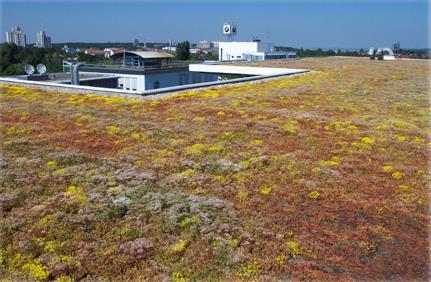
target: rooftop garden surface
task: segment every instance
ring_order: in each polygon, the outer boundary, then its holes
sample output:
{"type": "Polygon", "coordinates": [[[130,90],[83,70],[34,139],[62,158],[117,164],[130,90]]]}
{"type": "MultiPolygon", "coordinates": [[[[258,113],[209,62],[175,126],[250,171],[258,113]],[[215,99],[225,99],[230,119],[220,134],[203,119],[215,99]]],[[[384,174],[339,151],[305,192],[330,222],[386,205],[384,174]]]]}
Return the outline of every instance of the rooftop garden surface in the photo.
{"type": "Polygon", "coordinates": [[[429,63],[422,61],[399,60],[392,62],[347,58],[326,58],[257,63],[256,65],[312,69],[313,73],[261,82],[190,92],[158,100],[137,100],[89,95],[58,93],[16,86],[0,86],[1,111],[0,240],[0,278],[67,281],[110,278],[184,281],[197,280],[262,280],[283,279],[306,280],[429,280],[429,237],[428,159],[430,112],[428,87],[429,63]]]}

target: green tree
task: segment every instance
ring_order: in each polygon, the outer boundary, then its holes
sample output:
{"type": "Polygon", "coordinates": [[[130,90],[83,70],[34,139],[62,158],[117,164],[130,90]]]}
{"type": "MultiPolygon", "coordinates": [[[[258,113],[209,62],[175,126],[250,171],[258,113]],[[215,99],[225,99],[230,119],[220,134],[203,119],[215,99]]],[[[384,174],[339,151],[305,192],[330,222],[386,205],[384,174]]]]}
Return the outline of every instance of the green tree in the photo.
{"type": "Polygon", "coordinates": [[[32,46],[26,47],[21,47],[14,44],[0,44],[0,74],[5,75],[13,75],[24,74],[24,64],[31,64],[35,66],[40,63],[45,64],[49,72],[57,72],[62,70],[62,62],[64,55],[61,50],[56,49],[52,48],[48,49],[42,48],[37,48],[32,46]]]}
{"type": "Polygon", "coordinates": [[[14,44],[2,44],[0,49],[0,71],[1,73],[5,72],[7,68],[14,64],[15,64],[19,63],[18,52],[19,54],[19,49],[23,49],[20,47],[14,44]]]}
{"type": "Polygon", "coordinates": [[[176,55],[177,59],[182,60],[188,60],[190,57],[190,44],[188,41],[184,41],[179,43],[176,45],[176,55]]]}

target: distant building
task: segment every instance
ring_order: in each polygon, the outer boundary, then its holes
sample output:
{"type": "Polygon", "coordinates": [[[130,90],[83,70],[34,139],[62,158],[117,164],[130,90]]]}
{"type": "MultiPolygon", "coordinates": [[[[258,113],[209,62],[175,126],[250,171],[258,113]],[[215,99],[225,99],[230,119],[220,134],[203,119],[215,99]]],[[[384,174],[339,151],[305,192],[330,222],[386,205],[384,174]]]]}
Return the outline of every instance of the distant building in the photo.
{"type": "Polygon", "coordinates": [[[133,46],[136,47],[139,45],[139,40],[137,39],[135,39],[133,43],[133,46]]]}
{"type": "Polygon", "coordinates": [[[7,43],[11,43],[15,44],[19,46],[25,47],[26,45],[26,36],[24,32],[20,27],[16,26],[14,28],[13,26],[10,32],[6,32],[6,39],[7,43]]]}
{"type": "Polygon", "coordinates": [[[197,49],[208,50],[212,49],[214,48],[214,44],[212,42],[205,40],[204,41],[200,41],[196,46],[197,49]]]}
{"type": "Polygon", "coordinates": [[[64,51],[67,53],[72,54],[76,54],[74,53],[79,52],[79,49],[74,48],[67,46],[69,45],[64,45],[62,49],[64,51]]]}
{"type": "Polygon", "coordinates": [[[90,48],[90,49],[83,50],[85,54],[97,57],[105,57],[105,53],[106,54],[111,52],[103,50],[95,49],[90,48]]]}
{"type": "Polygon", "coordinates": [[[43,48],[51,48],[52,46],[51,41],[51,37],[47,36],[46,37],[45,31],[39,31],[36,35],[36,47],[43,48]]]}
{"type": "Polygon", "coordinates": [[[105,58],[109,58],[115,54],[115,53],[119,53],[123,52],[124,49],[122,48],[106,48],[102,51],[106,52],[104,54],[105,58]]]}
{"type": "Polygon", "coordinates": [[[283,59],[292,58],[296,57],[296,53],[292,52],[275,52],[273,44],[260,42],[260,40],[253,40],[255,41],[243,42],[232,41],[224,42],[219,42],[219,61],[234,61],[239,60],[256,61],[272,59],[283,59]]]}
{"type": "Polygon", "coordinates": [[[174,46],[165,46],[167,47],[163,47],[162,50],[169,52],[176,52],[176,47],[174,46]]]}
{"type": "Polygon", "coordinates": [[[393,44],[393,48],[392,48],[394,52],[399,52],[400,50],[400,42],[399,41],[393,44]]]}

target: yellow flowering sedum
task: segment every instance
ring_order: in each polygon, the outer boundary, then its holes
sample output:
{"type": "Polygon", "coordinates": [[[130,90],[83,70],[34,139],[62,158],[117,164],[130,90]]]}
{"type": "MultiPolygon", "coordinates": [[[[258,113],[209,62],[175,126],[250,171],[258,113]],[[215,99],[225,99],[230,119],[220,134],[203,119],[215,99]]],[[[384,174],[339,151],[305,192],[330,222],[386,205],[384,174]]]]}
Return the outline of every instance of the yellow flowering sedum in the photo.
{"type": "Polygon", "coordinates": [[[270,194],[272,190],[272,188],[267,186],[263,187],[259,190],[259,192],[260,194],[266,196],[270,194]]]}
{"type": "Polygon", "coordinates": [[[405,175],[401,172],[397,171],[393,173],[392,172],[392,177],[397,180],[399,180],[405,175]]]}
{"type": "Polygon", "coordinates": [[[255,139],[251,141],[251,144],[255,146],[259,146],[262,145],[263,141],[259,139],[255,139]]]}
{"type": "Polygon", "coordinates": [[[241,202],[245,202],[247,199],[249,195],[250,194],[246,191],[239,191],[238,193],[238,197],[240,201],[241,202]]]}
{"type": "Polygon", "coordinates": [[[409,139],[406,137],[401,135],[397,135],[396,137],[398,141],[406,141],[409,139]]]}
{"type": "Polygon", "coordinates": [[[179,241],[172,246],[172,250],[175,252],[179,253],[183,252],[186,248],[186,242],[184,240],[180,239],[179,241]]]}
{"type": "Polygon", "coordinates": [[[368,136],[361,139],[362,142],[367,144],[370,145],[374,143],[376,141],[371,137],[368,136]]]}
{"type": "Polygon", "coordinates": [[[46,266],[39,264],[31,263],[27,263],[23,265],[22,269],[26,272],[27,272],[30,278],[36,280],[43,280],[47,279],[49,275],[48,269],[46,266]]]}
{"type": "Polygon", "coordinates": [[[321,172],[321,169],[319,167],[315,167],[312,169],[312,173],[317,174],[321,172]]]}
{"type": "Polygon", "coordinates": [[[407,185],[400,185],[397,187],[401,190],[406,191],[412,190],[412,187],[411,187],[407,185]]]}
{"type": "Polygon", "coordinates": [[[177,271],[172,273],[172,281],[177,282],[185,282],[189,281],[188,279],[184,277],[184,275],[180,272],[177,271]]]}
{"type": "Polygon", "coordinates": [[[296,120],[292,120],[282,126],[281,125],[281,129],[289,135],[297,135],[299,128],[298,122],[296,120]]]}
{"type": "Polygon", "coordinates": [[[107,126],[106,129],[108,134],[111,135],[115,135],[119,134],[121,130],[120,129],[119,127],[115,126],[107,126]]]}
{"type": "Polygon", "coordinates": [[[73,185],[72,185],[67,188],[66,192],[64,192],[64,196],[69,199],[73,199],[74,198],[79,201],[82,202],[86,202],[87,199],[81,188],[73,185]]]}
{"type": "Polygon", "coordinates": [[[289,241],[286,243],[288,248],[289,248],[290,254],[294,256],[301,254],[301,249],[300,251],[299,243],[294,241],[289,241]]]}
{"type": "Polygon", "coordinates": [[[393,167],[389,165],[385,166],[382,167],[384,171],[392,171],[393,169],[393,167]]]}
{"type": "Polygon", "coordinates": [[[309,198],[313,200],[317,200],[319,198],[320,194],[321,193],[317,191],[313,191],[309,193],[308,196],[309,198]]]}

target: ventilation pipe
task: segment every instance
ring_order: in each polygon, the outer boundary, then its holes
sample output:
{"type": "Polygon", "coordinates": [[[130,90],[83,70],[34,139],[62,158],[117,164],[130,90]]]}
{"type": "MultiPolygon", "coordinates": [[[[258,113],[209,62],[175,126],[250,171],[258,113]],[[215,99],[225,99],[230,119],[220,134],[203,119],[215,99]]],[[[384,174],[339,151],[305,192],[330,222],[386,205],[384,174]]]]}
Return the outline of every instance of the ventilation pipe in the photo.
{"type": "Polygon", "coordinates": [[[82,62],[78,62],[78,63],[72,65],[71,76],[71,84],[74,85],[79,85],[79,68],[85,65],[86,64],[82,62]]]}

